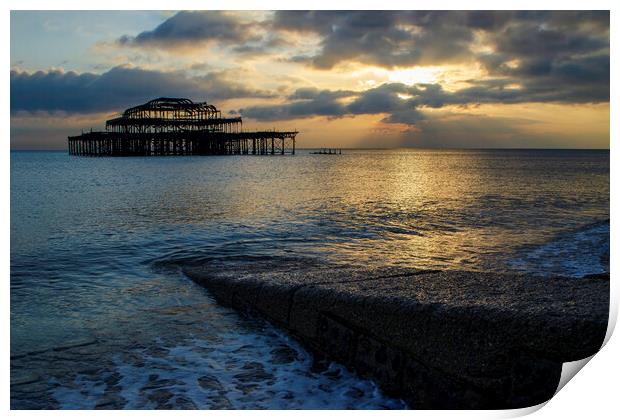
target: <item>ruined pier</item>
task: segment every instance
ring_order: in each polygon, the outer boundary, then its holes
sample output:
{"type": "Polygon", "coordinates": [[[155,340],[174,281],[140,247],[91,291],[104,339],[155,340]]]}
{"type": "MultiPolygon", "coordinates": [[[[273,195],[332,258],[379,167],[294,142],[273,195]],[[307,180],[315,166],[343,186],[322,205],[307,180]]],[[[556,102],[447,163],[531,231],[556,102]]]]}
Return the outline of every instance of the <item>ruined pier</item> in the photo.
{"type": "Polygon", "coordinates": [[[524,275],[386,268],[369,269],[353,268],[335,269],[258,270],[251,267],[246,270],[222,271],[205,265],[183,269],[190,278],[206,287],[219,302],[246,312],[258,314],[292,334],[319,356],[340,362],[363,376],[374,379],[386,393],[404,398],[412,408],[443,409],[499,409],[528,407],[549,400],[556,391],[564,362],[579,360],[595,354],[602,345],[606,333],[609,310],[609,275],[596,278],[547,278],[524,275]]]}
{"type": "Polygon", "coordinates": [[[220,111],[214,106],[205,102],[196,103],[188,99],[178,98],[159,98],[126,110],[120,116],[106,121],[106,131],[92,131],[68,137],[68,151],[70,155],[91,156],[173,156],[196,155],[275,155],[294,154],[297,131],[244,131],[241,117],[223,117],[220,111]]]}

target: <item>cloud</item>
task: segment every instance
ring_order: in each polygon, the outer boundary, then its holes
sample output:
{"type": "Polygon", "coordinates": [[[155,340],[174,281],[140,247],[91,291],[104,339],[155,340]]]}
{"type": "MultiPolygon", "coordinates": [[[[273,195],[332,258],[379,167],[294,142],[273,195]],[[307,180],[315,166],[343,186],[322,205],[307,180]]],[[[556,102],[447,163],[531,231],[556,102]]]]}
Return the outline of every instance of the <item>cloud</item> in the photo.
{"type": "Polygon", "coordinates": [[[451,63],[472,59],[471,48],[476,38],[476,30],[493,30],[505,24],[511,17],[510,12],[378,11],[277,11],[273,20],[273,27],[281,30],[299,32],[313,32],[322,37],[319,53],[311,56],[297,56],[292,59],[298,62],[306,62],[318,68],[329,69],[343,62],[352,61],[389,68],[433,64],[451,63]]]}
{"type": "Polygon", "coordinates": [[[211,72],[203,76],[189,77],[180,72],[164,72],[119,66],[101,74],[68,72],[54,70],[31,73],[20,71],[11,71],[10,80],[11,111],[37,111],[81,113],[112,111],[119,111],[129,106],[136,105],[160,96],[179,97],[210,101],[237,98],[259,97],[264,98],[273,96],[269,92],[252,88],[230,79],[226,72],[211,72]]]}
{"type": "Polygon", "coordinates": [[[379,87],[360,92],[341,90],[334,91],[328,90],[321,90],[314,88],[300,88],[286,98],[291,102],[285,104],[264,106],[256,106],[240,109],[239,113],[244,116],[256,119],[269,121],[291,118],[304,118],[318,116],[322,116],[330,118],[335,118],[352,115],[394,113],[393,119],[389,117],[386,121],[392,122],[408,120],[412,121],[412,116],[406,117],[405,113],[409,111],[420,119],[422,114],[415,110],[415,104],[401,99],[398,95],[409,91],[407,85],[396,83],[398,84],[384,84],[379,87]],[[342,99],[353,99],[348,103],[342,99]]]}
{"type": "Polygon", "coordinates": [[[141,32],[136,37],[124,36],[117,41],[122,45],[165,48],[172,51],[179,46],[190,48],[212,40],[220,47],[230,46],[229,53],[246,56],[262,56],[287,50],[284,60],[326,70],[350,62],[389,68],[466,63],[480,63],[491,77],[522,86],[530,93],[538,92],[541,99],[557,90],[580,102],[587,101],[591,95],[601,101],[608,97],[609,73],[609,11],[277,11],[260,22],[242,18],[242,14],[213,11],[178,12],[152,30],[141,32]],[[310,32],[318,39],[312,53],[294,49],[291,39],[306,38],[310,32]],[[569,93],[566,83],[576,84],[569,93]]]}
{"type": "Polygon", "coordinates": [[[382,122],[415,125],[425,119],[424,109],[485,104],[546,103],[597,103],[609,101],[610,62],[609,55],[609,12],[459,12],[290,12],[276,12],[273,25],[285,31],[315,32],[322,35],[321,48],[314,56],[297,56],[292,60],[327,69],[345,61],[354,61],[386,67],[469,60],[480,62],[489,73],[486,77],[467,81],[469,86],[456,91],[447,91],[439,84],[415,84],[389,83],[349,95],[353,99],[345,106],[327,92],[289,98],[289,103],[266,108],[254,107],[240,110],[242,114],[256,118],[277,119],[280,114],[307,117],[325,114],[324,110],[335,109],[334,117],[364,114],[387,114],[382,122]],[[475,43],[482,42],[491,52],[474,52],[475,43]],[[321,113],[311,113],[314,107],[321,108],[321,113]],[[304,113],[295,113],[302,108],[304,113]]]}
{"type": "Polygon", "coordinates": [[[486,40],[493,52],[479,55],[477,59],[485,68],[491,77],[503,78],[510,83],[519,84],[522,88],[520,94],[527,100],[539,102],[559,101],[580,103],[589,102],[609,101],[610,60],[609,55],[609,13],[604,11],[596,12],[557,12],[526,13],[508,22],[499,30],[487,33],[486,40]]]}
{"type": "Polygon", "coordinates": [[[340,91],[321,90],[314,88],[300,88],[287,98],[289,102],[279,105],[257,106],[240,109],[239,113],[244,116],[266,121],[319,116],[334,118],[366,114],[387,114],[382,122],[414,125],[424,119],[424,108],[442,108],[448,106],[476,106],[482,104],[553,103],[594,103],[607,102],[609,98],[609,86],[594,77],[594,85],[586,83],[588,78],[599,73],[600,67],[608,66],[608,62],[603,59],[590,61],[587,69],[578,66],[556,70],[556,77],[560,77],[561,72],[566,72],[568,77],[586,76],[583,84],[575,83],[566,83],[559,87],[551,83],[547,86],[532,83],[524,87],[511,87],[512,79],[501,78],[476,81],[470,81],[471,86],[457,91],[447,91],[439,84],[420,84],[408,85],[401,83],[386,83],[374,88],[361,91],[340,91]],[[349,99],[344,104],[343,98],[349,99]]]}
{"type": "MultiPolygon", "coordinates": [[[[293,57],[294,61],[325,69],[350,61],[390,68],[396,67],[471,61],[480,62],[488,72],[488,77],[469,81],[470,87],[448,93],[440,84],[407,86],[393,83],[358,93],[349,105],[338,111],[338,116],[364,114],[386,114],[383,122],[418,126],[430,132],[430,126],[423,109],[484,104],[546,103],[596,103],[609,101],[610,60],[609,55],[609,12],[478,12],[383,12],[378,14],[362,12],[277,12],[274,20],[277,27],[290,31],[308,31],[323,35],[319,51],[315,55],[293,57]],[[484,53],[475,52],[480,43],[492,51],[484,53]]],[[[243,110],[256,115],[259,109],[243,110]]]]}
{"type": "Polygon", "coordinates": [[[364,91],[347,107],[349,111],[354,114],[373,114],[390,112],[402,109],[408,102],[397,95],[404,94],[408,91],[408,87],[401,83],[389,83],[364,91]]]}
{"type": "MultiPolygon", "coordinates": [[[[197,77],[193,79],[200,85],[201,91],[206,98],[220,100],[238,98],[274,98],[275,94],[266,90],[254,88],[237,81],[238,72],[234,71],[214,71],[202,76],[197,77]]],[[[251,79],[251,75],[245,74],[248,79],[251,79]]]]}
{"type": "Polygon", "coordinates": [[[495,69],[512,60],[532,61],[567,59],[609,50],[609,11],[278,11],[263,21],[243,21],[239,14],[216,11],[181,11],[169,18],[152,30],[144,31],[135,36],[124,35],[116,41],[122,45],[173,48],[183,45],[190,46],[214,40],[220,45],[234,44],[231,52],[241,54],[263,54],[288,44],[286,33],[314,33],[320,38],[316,54],[292,54],[289,60],[308,64],[320,69],[329,69],[341,63],[356,62],[389,68],[422,65],[431,65],[481,60],[487,64],[495,63],[495,69]],[[493,49],[492,54],[486,57],[474,51],[482,45],[493,49]]]}
{"type": "Polygon", "coordinates": [[[314,32],[322,37],[319,54],[311,56],[297,56],[293,59],[298,62],[307,62],[318,68],[329,69],[342,62],[352,61],[392,68],[392,67],[454,61],[468,59],[468,44],[473,40],[473,31],[461,22],[464,18],[463,14],[437,12],[357,11],[277,11],[272,22],[275,29],[281,30],[314,32]]]}
{"type": "Polygon", "coordinates": [[[315,88],[300,88],[287,98],[293,102],[283,105],[279,105],[257,106],[245,108],[238,111],[240,115],[260,120],[268,121],[289,119],[294,118],[303,118],[317,116],[322,116],[330,118],[336,118],[341,117],[348,113],[346,106],[339,100],[356,93],[351,91],[341,91],[319,90],[315,88]]]}
{"type": "Polygon", "coordinates": [[[152,30],[142,32],[134,37],[125,35],[118,39],[118,44],[133,46],[155,46],[167,48],[173,48],[181,44],[194,44],[198,42],[212,41],[237,43],[251,39],[251,25],[241,23],[234,17],[219,11],[181,11],[169,18],[152,30]]]}
{"type": "Polygon", "coordinates": [[[115,41],[114,45],[118,46],[149,49],[154,48],[162,49],[171,52],[185,53],[190,52],[194,49],[203,49],[206,44],[211,43],[222,49],[228,48],[227,52],[246,58],[271,55],[293,45],[292,40],[284,36],[276,30],[272,30],[271,24],[269,20],[264,21],[248,19],[243,13],[237,12],[205,11],[181,11],[172,16],[153,29],[144,31],[135,36],[123,35],[115,41]]]}

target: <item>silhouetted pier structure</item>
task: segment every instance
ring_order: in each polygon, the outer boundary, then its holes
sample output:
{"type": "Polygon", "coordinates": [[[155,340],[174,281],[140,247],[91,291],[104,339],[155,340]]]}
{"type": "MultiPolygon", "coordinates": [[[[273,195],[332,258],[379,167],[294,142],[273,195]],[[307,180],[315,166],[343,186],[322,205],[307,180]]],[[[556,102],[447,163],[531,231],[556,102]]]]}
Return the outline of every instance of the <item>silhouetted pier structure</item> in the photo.
{"type": "Polygon", "coordinates": [[[68,137],[68,149],[70,155],[93,156],[159,156],[200,155],[257,155],[294,154],[297,131],[243,131],[241,117],[224,118],[216,107],[205,102],[195,103],[188,99],[178,98],[159,98],[126,110],[118,117],[106,121],[106,131],[88,132],[68,137]]]}

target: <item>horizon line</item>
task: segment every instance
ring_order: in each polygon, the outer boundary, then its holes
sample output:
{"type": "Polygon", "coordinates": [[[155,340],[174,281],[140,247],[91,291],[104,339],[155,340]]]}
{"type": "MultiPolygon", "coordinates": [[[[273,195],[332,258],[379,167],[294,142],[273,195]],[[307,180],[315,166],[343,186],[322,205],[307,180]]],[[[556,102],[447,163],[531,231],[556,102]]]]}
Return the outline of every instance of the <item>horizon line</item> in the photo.
{"type": "MultiPolygon", "coordinates": [[[[297,147],[297,150],[315,150],[325,148],[329,149],[352,150],[393,150],[406,149],[429,150],[593,150],[610,151],[610,148],[584,147],[579,148],[575,147],[425,147],[409,146],[387,147],[345,147],[322,146],[318,147],[297,147]]],[[[34,148],[30,149],[24,148],[10,148],[10,152],[61,152],[68,151],[68,149],[44,149],[34,148]]]]}

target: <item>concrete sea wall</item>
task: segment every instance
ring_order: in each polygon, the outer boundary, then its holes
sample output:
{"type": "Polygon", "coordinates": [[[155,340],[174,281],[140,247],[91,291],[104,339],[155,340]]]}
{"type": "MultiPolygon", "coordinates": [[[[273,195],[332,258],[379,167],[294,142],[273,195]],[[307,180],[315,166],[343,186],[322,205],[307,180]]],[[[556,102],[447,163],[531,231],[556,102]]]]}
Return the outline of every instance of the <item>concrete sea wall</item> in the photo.
{"type": "Polygon", "coordinates": [[[609,304],[609,278],[541,278],[523,275],[506,275],[451,271],[429,271],[394,268],[362,269],[357,268],[296,270],[275,272],[255,271],[234,272],[215,271],[207,267],[185,267],[184,272],[192,279],[208,288],[219,302],[243,311],[259,314],[299,339],[318,355],[343,363],[361,376],[373,378],[387,394],[403,397],[412,408],[471,409],[518,408],[538,404],[552,397],[558,385],[563,362],[582,359],[595,353],[602,345],[607,327],[609,304]]]}

